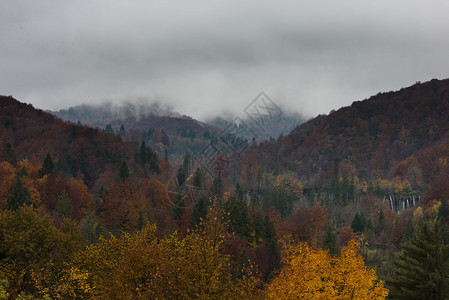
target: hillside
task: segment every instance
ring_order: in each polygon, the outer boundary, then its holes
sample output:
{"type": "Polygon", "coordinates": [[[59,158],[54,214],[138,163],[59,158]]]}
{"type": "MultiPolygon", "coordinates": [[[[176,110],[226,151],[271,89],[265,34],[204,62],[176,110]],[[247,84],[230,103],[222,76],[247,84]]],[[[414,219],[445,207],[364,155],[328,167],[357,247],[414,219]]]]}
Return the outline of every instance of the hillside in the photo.
{"type": "MultiPolygon", "coordinates": [[[[301,252],[312,260],[342,265],[345,273],[348,255],[358,262],[353,272],[366,271],[365,264],[370,268],[370,282],[392,277],[395,268],[393,263],[403,243],[435,219],[447,220],[449,211],[445,196],[449,196],[449,117],[449,80],[433,80],[394,92],[379,94],[298,126],[287,136],[258,144],[254,141],[241,151],[242,160],[229,161],[224,153],[211,152],[208,172],[194,164],[196,152],[187,153],[174,162],[167,152],[163,159],[147,144],[177,145],[181,151],[198,147],[198,138],[185,136],[182,122],[193,123],[186,118],[158,117],[155,125],[172,126],[175,119],[180,122],[173,128],[180,136],[170,136],[158,129],[111,130],[111,123],[104,129],[75,125],[9,97],[0,96],[0,267],[0,293],[5,286],[11,296],[23,292],[33,295],[79,295],[84,298],[99,294],[107,295],[118,282],[123,285],[115,290],[144,291],[151,295],[161,284],[147,281],[149,267],[162,272],[159,278],[179,279],[179,270],[189,265],[203,279],[205,272],[214,278],[228,278],[224,291],[246,278],[252,295],[284,291],[276,287],[282,279],[290,287],[291,278],[285,276],[292,266],[285,262],[301,252]],[[223,266],[220,272],[200,264],[212,256],[223,261],[211,264],[223,266]],[[146,142],[127,141],[137,131],[146,142]],[[40,253],[38,258],[29,258],[29,253],[40,253]],[[52,250],[60,256],[55,262],[52,250]],[[81,292],[78,286],[89,287],[81,292]]],[[[213,148],[230,141],[240,144],[239,136],[216,139],[211,135],[200,140],[213,148]]],[[[379,280],[381,298],[387,294],[379,280]]],[[[184,289],[192,285],[189,274],[184,289]]],[[[126,124],[139,124],[142,117],[126,124]]]]}
{"type": "Polygon", "coordinates": [[[434,80],[424,83],[418,83],[410,87],[394,92],[381,93],[366,100],[354,102],[351,106],[344,107],[327,115],[321,115],[297,127],[288,135],[273,142],[267,142],[253,148],[251,154],[255,155],[267,169],[279,172],[288,171],[294,172],[302,180],[312,185],[326,184],[336,170],[339,176],[356,176],[362,179],[371,180],[378,178],[392,179],[398,176],[409,181],[415,189],[427,188],[430,182],[440,175],[447,172],[449,121],[449,80],[434,80]],[[338,170],[333,169],[338,164],[338,170]]]}
{"type": "Polygon", "coordinates": [[[140,144],[123,142],[120,136],[106,132],[102,130],[80,125],[69,124],[48,113],[18,101],[11,97],[1,96],[0,101],[0,137],[2,141],[9,142],[13,147],[18,161],[26,159],[33,163],[42,162],[48,152],[53,159],[57,170],[74,177],[81,176],[88,187],[97,192],[101,185],[101,178],[109,177],[117,171],[122,161],[127,160],[133,169],[136,165],[134,154],[139,150],[140,144]]]}
{"type": "MultiPolygon", "coordinates": [[[[102,105],[80,105],[57,111],[51,113],[64,120],[73,123],[80,123],[91,127],[104,129],[108,132],[118,134],[126,141],[143,141],[152,147],[161,157],[167,152],[172,161],[180,161],[185,153],[198,153],[225,131],[230,129],[228,124],[232,124],[237,117],[233,115],[227,115],[226,119],[219,117],[211,118],[203,122],[178,113],[169,108],[157,103],[150,104],[146,103],[128,103],[118,104],[106,103],[102,105]]],[[[257,133],[257,142],[275,138],[283,134],[287,134],[296,126],[304,122],[304,117],[299,114],[286,111],[279,115],[265,119],[263,131],[257,133]]],[[[248,116],[241,120],[246,124],[252,123],[248,116]]],[[[242,138],[251,140],[255,137],[250,133],[242,138]]]]}

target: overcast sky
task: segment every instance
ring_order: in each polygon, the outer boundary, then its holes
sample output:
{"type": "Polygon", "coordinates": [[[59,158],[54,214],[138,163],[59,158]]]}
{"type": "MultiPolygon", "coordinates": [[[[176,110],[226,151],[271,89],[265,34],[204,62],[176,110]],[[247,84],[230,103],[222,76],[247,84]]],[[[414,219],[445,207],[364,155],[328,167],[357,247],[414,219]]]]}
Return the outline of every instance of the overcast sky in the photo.
{"type": "Polygon", "coordinates": [[[43,109],[59,109],[83,103],[98,103],[108,100],[114,101],[155,100],[174,106],[178,112],[202,119],[228,111],[240,113],[262,90],[281,106],[312,116],[330,111],[368,97],[380,91],[397,90],[417,82],[449,77],[449,0],[418,1],[410,0],[270,1],[222,0],[183,1],[173,0],[155,1],[145,0],[125,1],[121,0],[87,1],[42,0],[38,1],[2,0],[0,4],[0,94],[9,95],[43,109]]]}

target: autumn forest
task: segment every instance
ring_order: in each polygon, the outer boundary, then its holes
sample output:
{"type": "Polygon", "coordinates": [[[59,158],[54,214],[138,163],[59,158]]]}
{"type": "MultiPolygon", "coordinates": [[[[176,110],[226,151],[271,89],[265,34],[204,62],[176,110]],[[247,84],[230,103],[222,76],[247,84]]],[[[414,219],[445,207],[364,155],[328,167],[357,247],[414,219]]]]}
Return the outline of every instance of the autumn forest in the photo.
{"type": "MultiPolygon", "coordinates": [[[[287,134],[262,140],[254,138],[237,123],[231,129],[218,123],[207,124],[186,117],[149,114],[142,118],[108,116],[98,107],[76,107],[56,112],[46,112],[8,96],[0,96],[0,299],[383,299],[449,299],[449,80],[433,80],[391,92],[382,93],[306,121],[291,117],[288,126],[297,121],[296,127],[287,134]]],[[[262,123],[271,128],[270,134],[278,133],[278,120],[262,123]]]]}

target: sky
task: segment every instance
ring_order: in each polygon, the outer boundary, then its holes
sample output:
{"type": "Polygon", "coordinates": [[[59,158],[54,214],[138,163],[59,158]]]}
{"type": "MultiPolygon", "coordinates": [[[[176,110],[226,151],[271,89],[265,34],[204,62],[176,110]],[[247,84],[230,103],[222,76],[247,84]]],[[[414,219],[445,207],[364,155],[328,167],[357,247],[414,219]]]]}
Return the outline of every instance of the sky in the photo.
{"type": "Polygon", "coordinates": [[[53,0],[28,1],[20,0],[1,0],[0,5],[0,94],[11,95],[23,102],[32,103],[36,108],[56,110],[84,103],[123,102],[157,102],[174,107],[179,112],[202,120],[225,113],[239,114],[262,91],[286,112],[300,112],[307,116],[322,114],[376,94],[406,87],[416,82],[449,78],[449,0],[420,1],[410,0],[271,1],[227,0],[166,0],[162,1],[142,0],[79,0],[75,1],[53,0]]]}

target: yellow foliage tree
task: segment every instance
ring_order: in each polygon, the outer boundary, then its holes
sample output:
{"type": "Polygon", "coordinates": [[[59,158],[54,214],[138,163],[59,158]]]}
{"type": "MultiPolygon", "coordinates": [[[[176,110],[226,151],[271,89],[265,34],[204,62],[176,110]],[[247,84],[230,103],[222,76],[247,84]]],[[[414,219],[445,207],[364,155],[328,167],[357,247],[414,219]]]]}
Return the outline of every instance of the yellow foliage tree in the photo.
{"type": "Polygon", "coordinates": [[[196,231],[192,232],[182,239],[175,233],[170,236],[160,239],[156,237],[156,225],[148,225],[135,235],[126,234],[120,239],[112,238],[108,240],[101,238],[98,244],[89,246],[85,251],[81,252],[74,258],[73,267],[76,271],[74,280],[75,286],[71,288],[65,285],[66,296],[73,296],[73,291],[77,290],[84,294],[88,290],[90,295],[83,294],[83,298],[94,297],[110,299],[219,299],[242,298],[257,298],[260,293],[260,281],[252,274],[251,269],[243,270],[244,277],[239,279],[232,276],[232,270],[228,255],[224,254],[226,240],[225,236],[226,232],[222,223],[219,210],[213,205],[204,224],[196,231]]]}
{"type": "Polygon", "coordinates": [[[375,269],[368,270],[365,265],[363,259],[357,252],[361,246],[356,241],[352,240],[348,245],[342,249],[340,256],[334,258],[326,251],[313,249],[305,243],[301,243],[293,249],[289,251],[290,255],[284,261],[285,265],[279,274],[273,280],[267,288],[267,297],[270,299],[384,299],[388,294],[388,290],[384,287],[384,283],[378,280],[375,269]]]}

